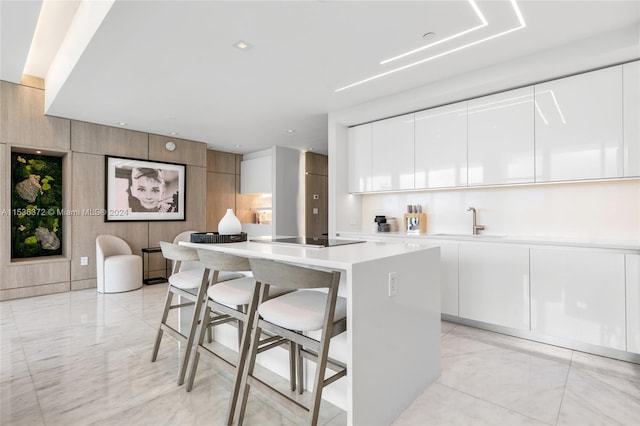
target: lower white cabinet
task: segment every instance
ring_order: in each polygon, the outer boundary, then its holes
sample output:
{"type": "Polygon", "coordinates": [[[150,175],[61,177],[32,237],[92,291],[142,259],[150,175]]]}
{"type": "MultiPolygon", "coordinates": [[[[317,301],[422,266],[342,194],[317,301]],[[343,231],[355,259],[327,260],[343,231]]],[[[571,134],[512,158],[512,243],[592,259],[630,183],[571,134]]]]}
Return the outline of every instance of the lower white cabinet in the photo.
{"type": "Polygon", "coordinates": [[[640,255],[630,255],[625,255],[626,273],[626,307],[627,341],[627,352],[640,353],[640,255]]]}
{"type": "Polygon", "coordinates": [[[459,316],[458,301],[459,293],[458,289],[459,279],[458,273],[459,261],[459,254],[458,256],[459,244],[448,242],[440,242],[436,241],[432,243],[440,245],[441,267],[440,271],[441,285],[441,313],[453,316],[459,316]]]}
{"type": "Polygon", "coordinates": [[[626,351],[625,308],[625,254],[572,250],[531,248],[531,330],[542,335],[561,338],[626,351]]]}
{"type": "Polygon", "coordinates": [[[529,330],[529,248],[510,245],[467,244],[461,244],[459,248],[459,317],[522,330],[529,330]]]}

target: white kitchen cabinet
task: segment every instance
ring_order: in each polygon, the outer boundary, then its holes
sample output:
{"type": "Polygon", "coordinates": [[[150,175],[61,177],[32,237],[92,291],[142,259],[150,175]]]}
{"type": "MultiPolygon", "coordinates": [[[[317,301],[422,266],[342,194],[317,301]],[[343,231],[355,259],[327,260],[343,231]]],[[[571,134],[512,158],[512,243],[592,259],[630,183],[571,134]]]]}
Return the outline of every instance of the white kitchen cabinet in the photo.
{"type": "Polygon", "coordinates": [[[525,247],[519,247],[508,245],[472,244],[459,245],[459,317],[522,330],[529,330],[529,249],[525,247]]]}
{"type": "Polygon", "coordinates": [[[459,317],[458,300],[459,293],[458,288],[459,281],[458,272],[458,244],[447,242],[434,242],[440,246],[441,266],[440,272],[441,288],[441,313],[459,317]]]}
{"type": "MultiPolygon", "coordinates": [[[[623,130],[622,111],[623,104],[622,93],[622,66],[617,66],[552,81],[535,86],[535,100],[536,104],[535,123],[536,182],[623,177],[623,130]]],[[[638,122],[637,114],[633,121],[638,122]]]]}
{"type": "Polygon", "coordinates": [[[241,161],[241,194],[264,193],[272,193],[272,156],[265,156],[241,161]]]}
{"type": "Polygon", "coordinates": [[[626,343],[628,352],[640,353],[640,255],[633,255],[625,254],[626,278],[626,313],[627,335],[626,343]]]}
{"type": "Polygon", "coordinates": [[[362,125],[353,127],[348,129],[348,190],[350,193],[359,192],[367,192],[372,190],[372,123],[362,125]]]}
{"type": "Polygon", "coordinates": [[[468,101],[468,186],[534,182],[534,116],[533,87],[526,87],[468,101]]]}
{"type": "Polygon", "coordinates": [[[592,344],[620,350],[626,350],[625,331],[625,254],[559,249],[531,248],[531,331],[542,335],[567,339],[578,342],[592,344]]]}
{"type": "Polygon", "coordinates": [[[415,113],[415,188],[439,188],[463,186],[467,186],[467,101],[415,113]]]}
{"type": "Polygon", "coordinates": [[[624,123],[624,176],[640,176],[640,61],[623,64],[623,101],[624,123]]]}
{"type": "Polygon", "coordinates": [[[377,191],[414,189],[414,113],[374,122],[372,126],[372,190],[377,191]]]}

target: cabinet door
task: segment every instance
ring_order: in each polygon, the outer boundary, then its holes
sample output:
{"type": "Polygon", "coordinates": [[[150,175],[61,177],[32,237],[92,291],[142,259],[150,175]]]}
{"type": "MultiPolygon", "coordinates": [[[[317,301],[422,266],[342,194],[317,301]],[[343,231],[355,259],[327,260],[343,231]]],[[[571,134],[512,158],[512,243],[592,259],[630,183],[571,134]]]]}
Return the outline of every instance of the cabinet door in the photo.
{"type": "Polygon", "coordinates": [[[529,330],[529,248],[503,245],[475,244],[460,244],[459,249],[459,311],[460,317],[512,328],[524,330],[529,330]]]}
{"type": "Polygon", "coordinates": [[[241,162],[241,194],[264,193],[272,193],[272,157],[269,156],[245,160],[241,162]]]}
{"type": "Polygon", "coordinates": [[[458,302],[459,291],[458,288],[458,244],[448,243],[439,243],[441,254],[441,313],[459,317],[458,302]]]}
{"type": "Polygon", "coordinates": [[[414,189],[414,113],[375,122],[372,126],[372,174],[373,178],[372,187],[374,191],[414,189]]]}
{"type": "Polygon", "coordinates": [[[535,86],[536,113],[535,118],[536,180],[540,182],[619,177],[623,175],[622,104],[622,67],[618,66],[556,80],[535,86]]]}
{"type": "Polygon", "coordinates": [[[415,188],[436,188],[466,186],[467,182],[467,102],[462,102],[415,113],[415,188]]]}
{"type": "Polygon", "coordinates": [[[626,296],[627,352],[640,353],[640,255],[625,255],[626,273],[626,296]]]}
{"type": "Polygon", "coordinates": [[[372,175],[371,171],[372,151],[372,124],[367,124],[356,126],[348,129],[348,190],[350,193],[357,192],[366,192],[372,190],[372,175]]]}
{"type": "Polygon", "coordinates": [[[534,182],[534,118],[533,87],[526,87],[468,101],[468,182],[469,186],[534,182]]]}
{"type": "Polygon", "coordinates": [[[640,72],[640,61],[637,61],[623,65],[623,100],[624,122],[624,176],[640,176],[640,72]]]}
{"type": "Polygon", "coordinates": [[[558,337],[580,342],[622,350],[626,349],[625,334],[625,267],[623,254],[553,249],[531,248],[531,302],[532,306],[531,321],[531,331],[547,336],[558,337]]]}

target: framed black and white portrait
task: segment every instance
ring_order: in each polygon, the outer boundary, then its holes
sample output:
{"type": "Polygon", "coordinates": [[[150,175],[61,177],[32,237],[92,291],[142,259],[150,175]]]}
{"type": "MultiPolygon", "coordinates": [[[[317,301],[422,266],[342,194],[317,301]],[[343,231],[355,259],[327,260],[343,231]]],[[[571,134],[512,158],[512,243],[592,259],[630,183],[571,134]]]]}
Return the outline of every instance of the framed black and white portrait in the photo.
{"type": "Polygon", "coordinates": [[[105,221],[185,221],[185,211],[186,165],[126,158],[106,156],[106,189],[105,221]]]}

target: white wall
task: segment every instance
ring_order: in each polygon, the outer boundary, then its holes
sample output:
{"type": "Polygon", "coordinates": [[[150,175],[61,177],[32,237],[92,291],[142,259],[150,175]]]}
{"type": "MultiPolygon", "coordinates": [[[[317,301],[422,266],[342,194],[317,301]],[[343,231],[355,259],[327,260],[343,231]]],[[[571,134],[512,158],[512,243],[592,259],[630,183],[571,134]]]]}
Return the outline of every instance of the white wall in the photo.
{"type": "Polygon", "coordinates": [[[471,72],[442,81],[373,101],[352,108],[330,112],[328,121],[329,181],[329,235],[342,231],[370,231],[374,214],[382,214],[397,217],[404,213],[407,204],[423,204],[428,216],[428,233],[470,231],[471,218],[466,209],[470,205],[478,208],[478,223],[487,227],[487,233],[518,235],[614,239],[640,239],[640,180],[468,189],[361,195],[349,195],[347,191],[347,127],[358,124],[519,87],[640,58],[640,28],[633,26],[612,33],[471,72]]]}

